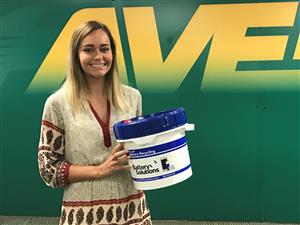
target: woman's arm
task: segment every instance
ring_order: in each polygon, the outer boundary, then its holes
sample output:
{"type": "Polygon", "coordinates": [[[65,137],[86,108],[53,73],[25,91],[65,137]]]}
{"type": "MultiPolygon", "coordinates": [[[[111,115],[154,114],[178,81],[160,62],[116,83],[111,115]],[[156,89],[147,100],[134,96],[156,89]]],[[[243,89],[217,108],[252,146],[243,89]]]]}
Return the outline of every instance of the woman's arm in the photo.
{"type": "Polygon", "coordinates": [[[96,179],[100,179],[104,177],[108,176],[117,171],[122,170],[129,170],[131,166],[127,165],[124,165],[124,163],[128,162],[129,157],[128,154],[128,150],[124,150],[123,145],[121,144],[117,144],[113,150],[111,154],[102,164],[93,166],[76,165],[72,164],[69,169],[68,178],[69,183],[91,180],[96,179]]]}
{"type": "Polygon", "coordinates": [[[60,111],[60,106],[58,102],[55,98],[51,97],[46,101],[42,118],[41,131],[39,146],[38,157],[38,165],[40,174],[46,185],[53,188],[57,188],[64,187],[68,182],[67,178],[70,165],[64,158],[64,135],[65,133],[63,120],[60,111]]]}

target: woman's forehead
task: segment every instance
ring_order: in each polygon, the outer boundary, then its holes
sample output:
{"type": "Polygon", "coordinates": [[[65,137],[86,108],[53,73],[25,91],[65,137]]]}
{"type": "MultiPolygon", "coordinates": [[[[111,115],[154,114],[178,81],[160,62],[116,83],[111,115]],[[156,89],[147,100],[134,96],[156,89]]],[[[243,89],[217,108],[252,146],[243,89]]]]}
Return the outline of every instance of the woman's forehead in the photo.
{"type": "Polygon", "coordinates": [[[101,29],[96,29],[98,30],[93,31],[86,36],[82,41],[81,44],[81,46],[90,45],[94,45],[98,46],[103,45],[110,45],[110,40],[106,32],[101,29]]]}

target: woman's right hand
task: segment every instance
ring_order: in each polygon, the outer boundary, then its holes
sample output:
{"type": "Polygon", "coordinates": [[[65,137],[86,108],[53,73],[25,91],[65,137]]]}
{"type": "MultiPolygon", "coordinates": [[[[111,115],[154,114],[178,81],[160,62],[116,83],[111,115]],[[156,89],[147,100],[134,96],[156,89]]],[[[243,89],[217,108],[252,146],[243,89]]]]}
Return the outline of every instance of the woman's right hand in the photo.
{"type": "Polygon", "coordinates": [[[112,151],[111,155],[101,164],[97,166],[98,176],[96,177],[103,177],[108,176],[112,174],[117,171],[124,170],[128,170],[132,167],[128,164],[129,157],[128,150],[125,150],[124,148],[124,144],[117,144],[112,151]]]}
{"type": "Polygon", "coordinates": [[[101,164],[99,165],[77,165],[71,164],[68,175],[68,182],[71,182],[69,183],[84,181],[97,179],[108,176],[112,174],[117,171],[124,170],[128,170],[132,167],[128,164],[129,157],[128,152],[128,150],[124,150],[124,145],[122,144],[117,144],[112,151],[111,155],[101,164]]]}

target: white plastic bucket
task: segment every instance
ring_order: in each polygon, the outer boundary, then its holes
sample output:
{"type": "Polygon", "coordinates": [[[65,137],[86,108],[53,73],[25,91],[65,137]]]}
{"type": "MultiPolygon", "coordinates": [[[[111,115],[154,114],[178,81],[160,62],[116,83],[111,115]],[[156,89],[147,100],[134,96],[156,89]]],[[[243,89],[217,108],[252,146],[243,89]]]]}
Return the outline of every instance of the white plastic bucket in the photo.
{"type": "Polygon", "coordinates": [[[118,140],[116,141],[124,143],[124,148],[129,150],[130,159],[129,163],[131,166],[131,175],[136,189],[143,190],[148,190],[161,188],[176,184],[187,179],[192,175],[192,171],[185,131],[194,130],[194,124],[185,124],[165,131],[142,137],[118,140]]]}

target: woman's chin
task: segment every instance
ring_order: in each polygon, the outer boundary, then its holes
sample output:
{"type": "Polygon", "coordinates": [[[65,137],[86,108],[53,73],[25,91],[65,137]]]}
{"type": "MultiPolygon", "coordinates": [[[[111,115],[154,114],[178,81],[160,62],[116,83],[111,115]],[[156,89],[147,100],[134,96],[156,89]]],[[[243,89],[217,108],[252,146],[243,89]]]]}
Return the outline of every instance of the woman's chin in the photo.
{"type": "Polygon", "coordinates": [[[100,72],[96,73],[90,73],[88,76],[94,79],[100,79],[104,77],[106,77],[104,76],[108,73],[107,72],[103,73],[105,72],[101,73],[103,72],[99,73],[100,72]]]}

